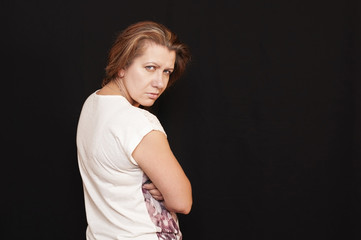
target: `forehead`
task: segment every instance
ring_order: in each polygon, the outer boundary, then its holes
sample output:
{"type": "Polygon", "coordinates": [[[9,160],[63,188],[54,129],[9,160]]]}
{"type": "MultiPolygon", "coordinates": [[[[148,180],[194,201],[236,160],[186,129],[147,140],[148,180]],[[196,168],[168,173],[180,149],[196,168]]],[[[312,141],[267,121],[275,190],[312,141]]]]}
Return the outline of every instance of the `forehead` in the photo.
{"type": "Polygon", "coordinates": [[[144,44],[141,55],[135,59],[135,61],[146,62],[153,62],[161,66],[168,67],[174,67],[175,60],[176,56],[176,54],[174,50],[169,50],[167,47],[153,43],[148,42],[144,44]]]}

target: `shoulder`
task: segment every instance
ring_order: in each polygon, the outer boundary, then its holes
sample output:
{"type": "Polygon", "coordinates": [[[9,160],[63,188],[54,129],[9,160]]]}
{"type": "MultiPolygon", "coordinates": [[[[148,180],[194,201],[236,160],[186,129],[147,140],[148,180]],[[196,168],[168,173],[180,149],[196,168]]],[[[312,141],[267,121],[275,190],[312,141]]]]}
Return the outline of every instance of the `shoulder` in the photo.
{"type": "Polygon", "coordinates": [[[165,133],[165,132],[162,125],[159,120],[155,115],[148,111],[147,110],[135,107],[132,106],[129,110],[129,116],[128,120],[136,124],[147,125],[151,127],[152,129],[161,131],[161,132],[165,133]]]}
{"type": "Polygon", "coordinates": [[[148,121],[153,124],[157,124],[161,125],[160,121],[159,120],[155,115],[148,111],[143,109],[138,108],[139,113],[148,121]]]}

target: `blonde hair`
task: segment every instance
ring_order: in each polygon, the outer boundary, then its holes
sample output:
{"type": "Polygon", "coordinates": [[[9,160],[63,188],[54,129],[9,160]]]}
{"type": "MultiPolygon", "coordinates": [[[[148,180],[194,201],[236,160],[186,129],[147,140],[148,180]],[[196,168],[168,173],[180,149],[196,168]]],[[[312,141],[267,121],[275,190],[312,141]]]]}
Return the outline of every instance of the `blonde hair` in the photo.
{"type": "Polygon", "coordinates": [[[184,72],[187,64],[190,60],[190,54],[188,46],[187,46],[178,39],[177,35],[172,32],[162,24],[150,21],[143,21],[131,25],[121,32],[117,37],[110,50],[108,57],[108,63],[105,69],[105,77],[102,82],[102,86],[116,79],[120,70],[125,69],[130,65],[136,57],[142,55],[144,44],[149,41],[162,46],[167,47],[170,51],[174,50],[176,54],[174,69],[169,79],[168,87],[172,85],[184,72]]]}

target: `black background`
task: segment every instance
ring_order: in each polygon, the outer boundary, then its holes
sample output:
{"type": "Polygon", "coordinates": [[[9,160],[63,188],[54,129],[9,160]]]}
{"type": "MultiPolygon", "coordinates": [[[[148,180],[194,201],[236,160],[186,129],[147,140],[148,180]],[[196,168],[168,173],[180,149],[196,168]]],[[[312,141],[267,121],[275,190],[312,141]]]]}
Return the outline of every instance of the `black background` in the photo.
{"type": "Polygon", "coordinates": [[[361,150],[361,72],[360,1],[187,1],[1,1],[1,57],[3,122],[2,126],[3,150],[1,173],[1,239],[85,239],[86,222],[81,181],[77,164],[75,138],[77,122],[82,104],[87,96],[100,87],[108,51],[117,33],[130,24],[142,20],[154,20],[165,24],[190,46],[193,59],[184,77],[159,99],[153,110],[163,124],[174,152],[192,182],[194,199],[193,209],[189,215],[179,217],[185,240],[198,239],[361,239],[361,150]]]}

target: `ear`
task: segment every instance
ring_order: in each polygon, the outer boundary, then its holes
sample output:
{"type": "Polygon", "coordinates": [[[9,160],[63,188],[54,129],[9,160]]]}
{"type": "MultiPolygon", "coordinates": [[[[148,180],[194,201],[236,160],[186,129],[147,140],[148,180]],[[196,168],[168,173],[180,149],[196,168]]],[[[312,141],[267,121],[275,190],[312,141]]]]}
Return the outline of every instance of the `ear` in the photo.
{"type": "Polygon", "coordinates": [[[118,71],[118,76],[119,78],[123,78],[125,75],[125,68],[124,70],[123,68],[118,71]]]}

